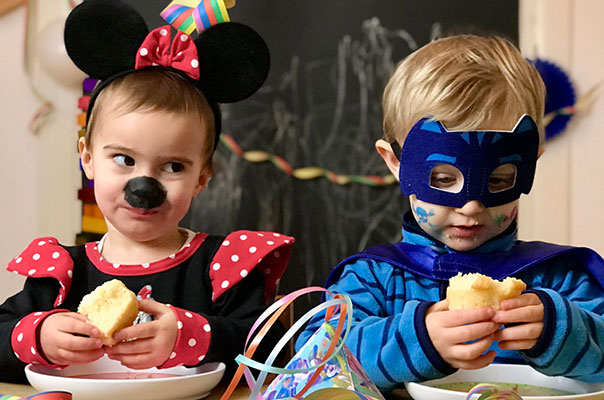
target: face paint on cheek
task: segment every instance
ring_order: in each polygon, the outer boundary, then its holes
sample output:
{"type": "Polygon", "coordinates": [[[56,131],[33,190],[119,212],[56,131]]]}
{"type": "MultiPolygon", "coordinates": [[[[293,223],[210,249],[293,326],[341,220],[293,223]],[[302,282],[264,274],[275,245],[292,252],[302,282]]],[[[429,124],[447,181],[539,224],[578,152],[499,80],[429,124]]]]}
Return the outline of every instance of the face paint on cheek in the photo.
{"type": "Polygon", "coordinates": [[[413,211],[419,224],[425,223],[429,223],[429,217],[434,216],[434,210],[432,209],[428,212],[424,209],[421,207],[417,207],[413,206],[413,211]]]}
{"type": "Polygon", "coordinates": [[[517,211],[517,207],[515,206],[511,211],[509,215],[500,214],[495,216],[494,219],[495,224],[499,227],[504,223],[506,223],[512,220],[516,217],[517,211]]]}

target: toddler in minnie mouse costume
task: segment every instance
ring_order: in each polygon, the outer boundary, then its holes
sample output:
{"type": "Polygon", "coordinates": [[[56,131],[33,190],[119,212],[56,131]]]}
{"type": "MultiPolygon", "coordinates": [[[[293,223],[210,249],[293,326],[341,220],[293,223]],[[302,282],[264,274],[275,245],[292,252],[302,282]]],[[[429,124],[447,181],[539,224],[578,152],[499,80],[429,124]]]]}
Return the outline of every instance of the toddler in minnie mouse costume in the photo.
{"type": "Polygon", "coordinates": [[[178,31],[174,36],[169,25],[149,31],[139,13],[117,0],[87,0],[72,11],[65,24],[65,44],[69,55],[79,68],[100,82],[92,94],[88,110],[86,136],[78,141],[82,166],[87,177],[93,181],[96,200],[109,230],[100,241],[78,246],[63,246],[53,237],[38,238],[9,263],[8,270],[27,276],[23,290],[0,305],[0,381],[25,381],[24,366],[29,363],[57,367],[92,362],[105,354],[131,368],[190,366],[216,361],[231,363],[243,348],[249,329],[271,299],[288,260],[293,238],[273,232],[237,231],[223,237],[194,232],[178,226],[194,198],[205,189],[212,174],[212,158],[221,129],[220,103],[240,101],[252,95],[265,81],[270,64],[267,45],[255,31],[242,24],[227,22],[213,25],[194,39],[178,31]],[[111,347],[101,345],[98,329],[75,311],[83,296],[115,277],[135,293],[151,286],[153,299],[139,300],[139,309],[153,316],[153,320],[125,328],[113,334],[117,344],[111,347]]]}

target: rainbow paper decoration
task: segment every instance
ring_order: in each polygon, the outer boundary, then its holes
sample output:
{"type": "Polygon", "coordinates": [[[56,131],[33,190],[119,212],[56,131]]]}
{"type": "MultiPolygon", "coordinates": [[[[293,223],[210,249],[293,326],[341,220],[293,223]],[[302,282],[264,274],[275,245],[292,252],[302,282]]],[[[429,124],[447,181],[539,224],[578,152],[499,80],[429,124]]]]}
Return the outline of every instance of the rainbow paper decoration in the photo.
{"type": "Polygon", "coordinates": [[[174,0],[161,12],[160,16],[175,28],[189,35],[195,30],[201,32],[213,25],[223,22],[227,22],[230,20],[226,9],[233,6],[235,2],[226,0],[174,0]]]}

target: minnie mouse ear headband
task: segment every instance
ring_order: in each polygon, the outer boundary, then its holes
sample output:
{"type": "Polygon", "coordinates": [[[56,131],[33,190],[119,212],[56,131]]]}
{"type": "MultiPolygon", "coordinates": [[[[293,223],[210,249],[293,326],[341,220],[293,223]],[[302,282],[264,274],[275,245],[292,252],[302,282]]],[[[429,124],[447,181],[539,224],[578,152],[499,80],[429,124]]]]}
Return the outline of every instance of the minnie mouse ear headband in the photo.
{"type": "Polygon", "coordinates": [[[203,31],[194,39],[181,32],[177,33],[170,46],[170,24],[149,32],[146,23],[136,10],[118,0],[86,0],[71,11],[65,23],[64,39],[67,52],[77,67],[93,78],[101,80],[90,97],[86,120],[88,120],[96,98],[101,90],[114,80],[143,68],[162,68],[176,71],[187,76],[196,87],[200,89],[207,99],[215,115],[216,147],[220,133],[221,119],[218,104],[236,102],[249,97],[259,89],[267,77],[270,65],[269,50],[264,40],[250,27],[236,22],[225,22],[214,25],[203,31]]]}

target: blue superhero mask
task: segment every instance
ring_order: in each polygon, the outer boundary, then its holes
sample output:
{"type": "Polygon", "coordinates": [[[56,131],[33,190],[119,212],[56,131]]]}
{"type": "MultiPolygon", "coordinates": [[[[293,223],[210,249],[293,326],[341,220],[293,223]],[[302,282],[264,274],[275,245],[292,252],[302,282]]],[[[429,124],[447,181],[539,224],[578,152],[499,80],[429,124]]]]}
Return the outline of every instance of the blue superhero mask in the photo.
{"type": "Polygon", "coordinates": [[[530,116],[524,115],[519,120],[512,131],[448,131],[440,122],[424,118],[417,122],[411,129],[405,141],[401,152],[399,176],[402,193],[408,196],[414,193],[418,199],[430,203],[458,208],[473,200],[479,200],[486,208],[506,204],[519,198],[522,193],[528,194],[532,186],[538,154],[539,140],[538,128],[530,116]],[[434,184],[436,171],[443,169],[458,171],[460,178],[458,184],[447,189],[434,184]],[[500,171],[506,171],[507,181],[499,179],[500,171]]]}

